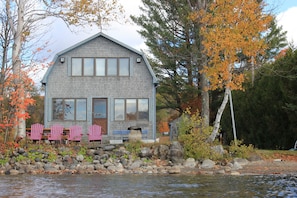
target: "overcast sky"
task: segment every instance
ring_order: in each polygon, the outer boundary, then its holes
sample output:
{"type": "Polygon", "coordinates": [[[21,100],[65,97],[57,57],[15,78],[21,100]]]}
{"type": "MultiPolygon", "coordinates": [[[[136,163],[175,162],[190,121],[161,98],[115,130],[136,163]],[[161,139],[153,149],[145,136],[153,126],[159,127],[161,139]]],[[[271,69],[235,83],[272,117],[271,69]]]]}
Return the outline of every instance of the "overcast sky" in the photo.
{"type": "MultiPolygon", "coordinates": [[[[48,61],[51,61],[55,54],[66,49],[71,46],[98,33],[99,33],[99,29],[87,29],[81,29],[77,33],[70,32],[66,25],[61,21],[57,20],[53,25],[48,37],[51,53],[48,61]]],[[[283,30],[287,31],[287,40],[292,43],[297,47],[297,0],[264,0],[268,5],[266,9],[272,12],[277,16],[278,25],[282,26],[283,30]]],[[[146,47],[144,43],[144,39],[139,35],[137,31],[139,27],[132,23],[126,24],[113,23],[107,28],[102,32],[140,51],[142,50],[146,51],[146,47]]],[[[132,15],[140,16],[141,12],[138,7],[142,4],[141,0],[119,0],[124,7],[126,11],[127,16],[132,15]]],[[[42,78],[45,72],[45,70],[38,72],[37,76],[34,77],[36,82],[39,82],[42,78]]]]}
{"type": "MultiPolygon", "coordinates": [[[[297,0],[265,0],[268,4],[267,9],[272,11],[273,13],[277,15],[278,25],[281,25],[285,31],[287,31],[287,38],[289,42],[293,42],[295,47],[297,44],[297,22],[296,24],[297,16],[297,0]]],[[[54,25],[51,34],[51,49],[54,54],[59,52],[99,32],[99,29],[87,29],[79,31],[79,33],[73,33],[68,30],[65,24],[61,21],[57,21],[54,25]]],[[[144,50],[146,49],[143,38],[136,31],[140,28],[135,25],[131,24],[121,24],[115,23],[106,29],[102,32],[138,50],[144,50]]],[[[137,15],[137,16],[141,13],[139,7],[141,4],[141,0],[119,0],[124,7],[127,15],[137,15]]]]}

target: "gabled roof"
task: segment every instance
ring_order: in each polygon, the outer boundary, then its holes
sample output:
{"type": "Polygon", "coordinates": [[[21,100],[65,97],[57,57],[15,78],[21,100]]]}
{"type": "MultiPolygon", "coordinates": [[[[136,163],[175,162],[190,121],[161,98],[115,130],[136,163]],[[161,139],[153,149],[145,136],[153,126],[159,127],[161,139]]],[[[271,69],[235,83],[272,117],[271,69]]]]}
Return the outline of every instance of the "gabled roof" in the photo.
{"type": "MultiPolygon", "coordinates": [[[[139,55],[143,58],[144,62],[153,78],[153,82],[154,84],[158,84],[158,81],[147,59],[143,52],[137,50],[115,39],[101,32],[99,33],[94,35],[72,46],[56,54],[52,62],[55,63],[60,56],[82,45],[98,37],[103,37],[125,48],[139,55]]],[[[46,84],[47,82],[48,77],[51,72],[51,71],[54,66],[54,65],[50,67],[49,67],[42,79],[41,82],[42,84],[46,84]]]]}

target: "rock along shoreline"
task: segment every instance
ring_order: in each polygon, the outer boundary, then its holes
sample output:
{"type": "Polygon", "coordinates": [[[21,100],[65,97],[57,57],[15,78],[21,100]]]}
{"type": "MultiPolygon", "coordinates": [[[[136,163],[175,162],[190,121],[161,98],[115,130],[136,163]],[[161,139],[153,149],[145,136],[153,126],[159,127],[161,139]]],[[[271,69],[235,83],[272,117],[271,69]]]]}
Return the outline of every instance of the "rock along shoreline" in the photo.
{"type": "MultiPolygon", "coordinates": [[[[290,165],[294,168],[288,171],[271,169],[268,172],[269,167],[272,168],[273,163],[278,167],[283,167],[288,164],[282,164],[282,161],[266,162],[259,158],[254,158],[251,160],[236,158],[229,162],[225,161],[216,162],[209,159],[198,161],[192,158],[184,159],[183,150],[182,146],[177,142],[173,142],[169,145],[155,145],[141,148],[136,156],[132,154],[122,145],[106,145],[88,146],[84,154],[76,153],[72,155],[71,149],[79,151],[82,147],[78,145],[72,147],[60,145],[56,148],[55,160],[51,160],[52,153],[38,149],[28,151],[23,148],[16,148],[10,153],[9,161],[4,164],[0,165],[0,175],[38,174],[169,174],[212,175],[242,175],[275,174],[293,173],[297,171],[295,167],[297,163],[290,165]],[[30,153],[34,153],[36,157],[31,157],[30,153]]],[[[0,160],[5,157],[0,154],[0,160]]]]}

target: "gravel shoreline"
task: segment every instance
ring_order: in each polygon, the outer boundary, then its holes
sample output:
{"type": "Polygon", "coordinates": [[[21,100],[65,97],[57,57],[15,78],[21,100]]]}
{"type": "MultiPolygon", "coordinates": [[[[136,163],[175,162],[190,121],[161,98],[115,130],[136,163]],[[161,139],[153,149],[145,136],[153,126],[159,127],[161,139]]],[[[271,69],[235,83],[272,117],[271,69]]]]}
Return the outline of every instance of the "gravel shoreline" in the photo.
{"type": "Polygon", "coordinates": [[[280,159],[273,159],[275,160],[269,159],[271,160],[263,160],[250,162],[244,166],[243,167],[242,171],[241,169],[240,172],[242,174],[255,174],[260,175],[279,174],[297,174],[297,161],[284,161],[280,159]]]}

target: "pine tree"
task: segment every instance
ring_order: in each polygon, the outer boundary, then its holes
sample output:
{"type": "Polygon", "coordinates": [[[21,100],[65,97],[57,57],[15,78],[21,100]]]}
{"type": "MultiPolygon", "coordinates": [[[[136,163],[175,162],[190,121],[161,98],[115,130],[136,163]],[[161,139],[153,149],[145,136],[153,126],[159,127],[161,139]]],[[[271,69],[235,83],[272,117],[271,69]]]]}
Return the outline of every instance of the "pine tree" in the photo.
{"type": "Polygon", "coordinates": [[[160,95],[159,101],[161,101],[159,108],[169,108],[177,110],[180,116],[189,105],[194,110],[202,104],[202,115],[205,119],[205,125],[209,125],[209,98],[207,86],[208,82],[205,75],[199,72],[202,68],[207,58],[201,52],[202,45],[201,44],[200,29],[199,24],[189,19],[189,15],[195,10],[204,9],[206,8],[207,1],[169,0],[143,0],[144,7],[140,8],[144,13],[140,16],[132,16],[133,21],[141,27],[140,34],[145,38],[145,42],[148,47],[153,57],[151,63],[157,73],[160,80],[160,86],[157,88],[160,95]]]}

